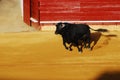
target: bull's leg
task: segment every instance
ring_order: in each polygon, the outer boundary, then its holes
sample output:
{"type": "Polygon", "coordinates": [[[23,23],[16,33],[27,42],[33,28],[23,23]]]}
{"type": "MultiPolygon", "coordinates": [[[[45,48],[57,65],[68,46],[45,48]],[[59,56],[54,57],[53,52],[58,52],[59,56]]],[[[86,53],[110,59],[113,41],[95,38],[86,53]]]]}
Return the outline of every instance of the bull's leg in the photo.
{"type": "Polygon", "coordinates": [[[84,43],[84,48],[87,48],[87,44],[85,40],[83,43],[84,43]]]}
{"type": "Polygon", "coordinates": [[[90,42],[90,36],[87,40],[88,45],[87,48],[89,48],[91,51],[90,42]]]}
{"type": "Polygon", "coordinates": [[[68,48],[66,44],[66,40],[63,36],[62,40],[63,38],[63,43],[64,47],[68,50],[68,48]]]}
{"type": "Polygon", "coordinates": [[[68,51],[68,48],[66,44],[67,43],[63,41],[64,48],[65,47],[68,51]]]}
{"type": "Polygon", "coordinates": [[[80,44],[77,40],[75,43],[77,48],[78,48],[78,52],[81,53],[82,53],[82,41],[80,44]]]}
{"type": "Polygon", "coordinates": [[[69,47],[69,50],[72,51],[72,48],[70,48],[74,45],[71,43],[69,47]]]}
{"type": "Polygon", "coordinates": [[[79,46],[78,44],[77,49],[78,47],[78,52],[81,53],[82,53],[82,46],[79,46]]]}
{"type": "Polygon", "coordinates": [[[89,48],[91,51],[90,42],[90,32],[88,32],[85,37],[84,40],[84,46],[85,48],[89,48]]]}

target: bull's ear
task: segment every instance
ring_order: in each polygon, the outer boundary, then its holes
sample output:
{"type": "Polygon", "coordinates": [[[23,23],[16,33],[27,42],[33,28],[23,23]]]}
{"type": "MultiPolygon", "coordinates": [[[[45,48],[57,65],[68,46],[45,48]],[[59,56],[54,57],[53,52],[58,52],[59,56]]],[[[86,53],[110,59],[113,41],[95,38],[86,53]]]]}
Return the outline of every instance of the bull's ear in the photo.
{"type": "Polygon", "coordinates": [[[55,23],[53,23],[53,25],[58,25],[55,23]]]}
{"type": "Polygon", "coordinates": [[[61,27],[64,28],[65,26],[64,22],[63,24],[62,22],[61,27]]]}

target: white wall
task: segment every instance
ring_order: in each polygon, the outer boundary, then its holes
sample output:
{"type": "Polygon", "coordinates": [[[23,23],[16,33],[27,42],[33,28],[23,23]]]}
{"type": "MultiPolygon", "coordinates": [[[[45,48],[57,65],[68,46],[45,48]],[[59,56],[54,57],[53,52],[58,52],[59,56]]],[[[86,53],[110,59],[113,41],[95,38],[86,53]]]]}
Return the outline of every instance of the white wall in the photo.
{"type": "Polygon", "coordinates": [[[21,12],[23,17],[23,0],[20,0],[21,8],[21,12]]]}

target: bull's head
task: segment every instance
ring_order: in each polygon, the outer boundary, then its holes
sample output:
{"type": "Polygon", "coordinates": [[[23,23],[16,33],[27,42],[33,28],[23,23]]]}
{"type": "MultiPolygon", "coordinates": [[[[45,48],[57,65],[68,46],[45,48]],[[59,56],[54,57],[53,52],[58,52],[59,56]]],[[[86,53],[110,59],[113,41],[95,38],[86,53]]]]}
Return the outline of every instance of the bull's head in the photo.
{"type": "Polygon", "coordinates": [[[56,29],[55,34],[61,34],[62,29],[65,27],[65,24],[60,22],[61,23],[57,23],[56,25],[56,29]]]}

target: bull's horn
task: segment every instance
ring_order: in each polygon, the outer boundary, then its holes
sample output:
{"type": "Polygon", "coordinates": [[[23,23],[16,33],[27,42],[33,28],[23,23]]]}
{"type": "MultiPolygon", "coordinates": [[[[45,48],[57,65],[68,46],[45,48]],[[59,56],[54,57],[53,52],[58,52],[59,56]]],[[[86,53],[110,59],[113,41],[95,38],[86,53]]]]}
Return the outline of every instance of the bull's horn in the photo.
{"type": "Polygon", "coordinates": [[[66,26],[64,25],[66,24],[62,23],[62,28],[66,26]]]}

